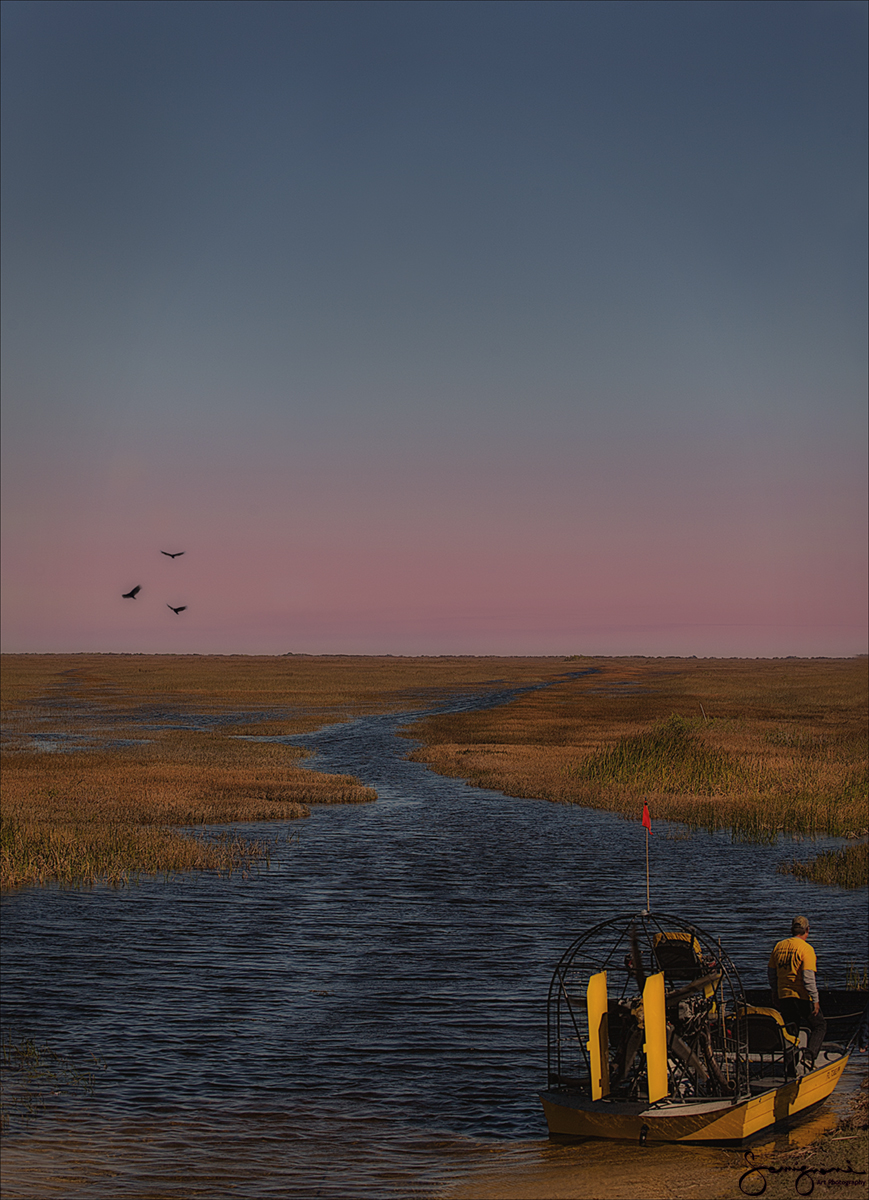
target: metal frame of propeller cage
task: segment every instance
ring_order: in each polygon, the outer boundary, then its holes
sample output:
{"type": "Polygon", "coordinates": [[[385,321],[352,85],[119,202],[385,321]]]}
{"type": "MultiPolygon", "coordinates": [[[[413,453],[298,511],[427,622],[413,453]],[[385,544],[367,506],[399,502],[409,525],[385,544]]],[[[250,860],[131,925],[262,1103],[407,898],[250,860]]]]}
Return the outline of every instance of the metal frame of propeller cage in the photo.
{"type": "Polygon", "coordinates": [[[641,1027],[635,1015],[644,979],[663,970],[666,1002],[668,1103],[720,1097],[736,1100],[749,1094],[748,1035],[743,1010],[744,990],[736,968],[719,943],[696,926],[665,914],[643,912],[606,920],[578,937],[564,953],[553,974],[548,997],[548,1076],[550,1090],[590,1092],[591,1070],[587,989],[591,977],[606,970],[608,1032],[606,1037],[610,1083],[608,1098],[614,1101],[643,1101],[648,1095],[641,1027]],[[673,961],[666,947],[680,946],[684,953],[673,961]],[[698,988],[695,981],[721,974],[717,981],[698,988]],[[637,951],[641,962],[633,961],[637,951]]]}

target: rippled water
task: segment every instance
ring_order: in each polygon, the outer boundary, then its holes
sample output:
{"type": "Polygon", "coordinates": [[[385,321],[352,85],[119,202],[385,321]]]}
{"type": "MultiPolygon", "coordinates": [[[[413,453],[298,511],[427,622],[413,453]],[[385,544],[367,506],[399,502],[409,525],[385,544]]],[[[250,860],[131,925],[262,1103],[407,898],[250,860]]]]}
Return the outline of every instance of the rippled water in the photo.
{"type": "MultiPolygon", "coordinates": [[[[6,1026],[84,1062],[93,1053],[104,1063],[91,1096],[49,1095],[45,1112],[7,1134],[7,1196],[361,1197],[432,1195],[492,1154],[547,1137],[536,1091],[545,1082],[545,997],[553,965],[577,931],[608,916],[645,907],[645,854],[642,825],[586,809],[513,799],[435,775],[404,757],[413,743],[395,736],[407,715],[367,718],[292,739],[315,750],[319,768],[353,774],[379,791],[376,804],[316,807],[308,821],[232,828],[276,838],[271,867],[243,880],[191,875],[169,882],[151,879],[125,890],[29,890],[3,899],[3,1003],[6,1026]]],[[[764,982],[766,955],[796,911],[809,912],[824,984],[842,986],[848,963],[866,964],[865,893],[822,888],[775,874],[775,864],[795,852],[790,840],[775,847],[734,846],[726,835],[675,836],[681,829],[656,822],[651,843],[653,908],[690,918],[723,941],[748,984],[764,982]]]]}

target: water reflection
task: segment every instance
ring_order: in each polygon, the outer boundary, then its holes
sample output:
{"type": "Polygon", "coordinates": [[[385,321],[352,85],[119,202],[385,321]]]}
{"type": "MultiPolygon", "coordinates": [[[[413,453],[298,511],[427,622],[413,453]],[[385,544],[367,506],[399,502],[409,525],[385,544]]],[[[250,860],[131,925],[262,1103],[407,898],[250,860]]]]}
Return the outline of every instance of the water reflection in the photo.
{"type": "MultiPolygon", "coordinates": [[[[309,821],[235,828],[275,839],[272,866],[250,878],[149,880],[127,890],[29,891],[3,899],[4,1011],[7,1024],[76,1058],[94,1052],[106,1062],[92,1097],[48,1096],[47,1111],[26,1129],[11,1132],[4,1155],[4,1195],[15,1196],[423,1196],[457,1185],[466,1172],[513,1154],[552,1154],[536,1093],[545,1072],[545,998],[552,967],[569,941],[583,926],[645,905],[645,857],[641,825],[589,810],[509,798],[434,775],[405,759],[409,743],[394,736],[407,717],[372,717],[295,739],[315,750],[322,769],[352,773],[379,792],[377,804],[315,808],[309,821]]],[[[809,912],[826,984],[842,986],[849,961],[865,964],[865,895],[814,886],[773,872],[794,846],[734,847],[725,834],[668,840],[666,824],[656,822],[652,842],[652,906],[689,917],[722,939],[749,983],[763,983],[767,951],[797,910],[809,912]]],[[[612,1147],[594,1153],[612,1163],[612,1147]]]]}

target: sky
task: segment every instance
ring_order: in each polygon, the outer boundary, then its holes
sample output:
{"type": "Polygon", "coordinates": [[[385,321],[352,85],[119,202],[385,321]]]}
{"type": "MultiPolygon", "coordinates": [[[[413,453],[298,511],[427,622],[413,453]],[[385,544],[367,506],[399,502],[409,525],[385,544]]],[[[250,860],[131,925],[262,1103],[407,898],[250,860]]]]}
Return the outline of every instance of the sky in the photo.
{"type": "Polygon", "coordinates": [[[7,652],[844,656],[867,652],[867,5],[861,1],[441,0],[4,1],[3,8],[3,166],[2,649],[7,652]]]}

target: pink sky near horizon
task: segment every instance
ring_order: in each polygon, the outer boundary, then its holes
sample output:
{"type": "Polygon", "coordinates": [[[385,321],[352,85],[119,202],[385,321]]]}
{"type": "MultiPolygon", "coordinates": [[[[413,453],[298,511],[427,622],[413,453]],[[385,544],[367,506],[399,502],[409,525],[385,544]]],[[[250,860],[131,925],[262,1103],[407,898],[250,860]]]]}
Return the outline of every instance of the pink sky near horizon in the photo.
{"type": "Polygon", "coordinates": [[[147,466],[122,472],[106,488],[107,503],[72,494],[47,531],[38,515],[38,499],[4,538],[4,650],[286,653],[697,654],[703,656],[851,655],[865,650],[864,565],[846,552],[862,535],[858,472],[822,489],[810,475],[773,482],[764,461],[759,480],[742,473],[739,490],[730,487],[728,468],[680,471],[657,455],[653,463],[615,462],[597,470],[576,456],[575,471],[553,450],[551,471],[522,476],[518,458],[509,471],[469,463],[445,481],[434,464],[417,468],[412,481],[399,451],[394,471],[384,453],[374,470],[370,456],[358,470],[373,472],[365,489],[348,486],[347,463],[318,462],[318,469],[298,472],[250,471],[209,488],[201,478],[149,481],[147,466]],[[776,503],[760,503],[758,491],[773,487],[776,503]],[[120,596],[137,583],[143,590],[134,602],[120,596]],[[163,557],[160,549],[186,551],[178,560],[163,557]],[[166,608],[169,603],[188,605],[178,617],[166,608]]]}

